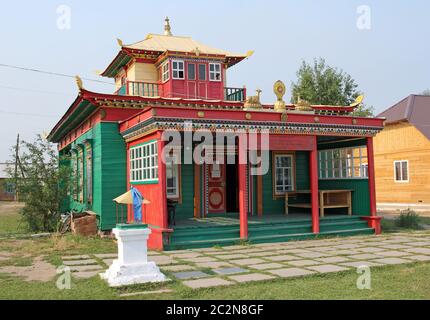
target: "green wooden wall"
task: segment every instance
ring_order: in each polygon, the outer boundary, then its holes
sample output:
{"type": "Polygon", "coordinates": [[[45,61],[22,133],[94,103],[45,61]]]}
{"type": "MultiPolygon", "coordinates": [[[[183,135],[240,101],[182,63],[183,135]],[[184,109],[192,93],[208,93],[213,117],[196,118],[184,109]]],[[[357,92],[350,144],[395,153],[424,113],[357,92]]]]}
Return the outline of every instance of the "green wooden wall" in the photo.
{"type": "MultiPolygon", "coordinates": [[[[334,179],[332,180],[319,180],[319,189],[347,189],[354,190],[352,193],[352,215],[366,216],[370,215],[369,189],[367,179],[334,179]]],[[[346,213],[348,211],[345,209],[341,209],[346,213]]]]}
{"type": "MultiPolygon", "coordinates": [[[[71,147],[82,144],[84,140],[91,139],[92,145],[93,200],[91,204],[87,202],[87,195],[85,191],[84,196],[84,202],[74,200],[72,196],[69,199],[69,210],[74,210],[78,211],[91,210],[97,214],[98,223],[100,230],[108,230],[113,228],[116,223],[116,207],[112,200],[114,198],[126,191],[126,146],[124,141],[119,132],[117,123],[99,123],[71,144],[71,147]]],[[[84,160],[84,180],[86,180],[86,164],[84,160]]],[[[84,159],[86,155],[86,151],[84,147],[84,159]]]]}
{"type": "Polygon", "coordinates": [[[176,219],[192,218],[194,215],[194,164],[181,164],[181,182],[182,202],[176,206],[176,219]]]}
{"type": "MultiPolygon", "coordinates": [[[[273,184],[272,165],[270,165],[269,170],[267,174],[263,176],[263,214],[283,214],[285,202],[283,198],[273,199],[273,184]]],[[[296,188],[299,190],[306,190],[310,189],[309,180],[309,157],[308,152],[298,151],[300,152],[296,152],[296,188]]],[[[270,153],[270,164],[272,164],[272,153],[270,153]]]]}

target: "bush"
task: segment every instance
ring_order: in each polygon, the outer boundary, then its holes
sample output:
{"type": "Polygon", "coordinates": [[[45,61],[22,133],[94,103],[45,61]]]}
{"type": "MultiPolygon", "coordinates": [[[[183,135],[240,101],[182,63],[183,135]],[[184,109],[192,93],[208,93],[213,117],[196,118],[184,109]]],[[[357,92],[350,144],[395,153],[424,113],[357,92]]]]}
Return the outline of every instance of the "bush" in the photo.
{"type": "Polygon", "coordinates": [[[399,217],[396,220],[396,224],[398,227],[412,229],[420,229],[420,218],[418,214],[412,210],[408,209],[401,212],[399,217]]]}

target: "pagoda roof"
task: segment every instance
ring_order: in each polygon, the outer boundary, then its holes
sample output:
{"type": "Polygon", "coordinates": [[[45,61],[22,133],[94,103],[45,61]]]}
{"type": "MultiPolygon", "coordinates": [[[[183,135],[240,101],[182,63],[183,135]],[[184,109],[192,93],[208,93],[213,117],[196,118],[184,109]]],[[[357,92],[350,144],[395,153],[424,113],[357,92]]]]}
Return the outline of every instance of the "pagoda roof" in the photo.
{"type": "Polygon", "coordinates": [[[195,40],[190,37],[154,34],[148,34],[144,40],[124,46],[120,40],[121,50],[111,63],[101,75],[107,77],[114,77],[119,70],[121,68],[130,62],[134,56],[145,54],[152,57],[158,57],[165,53],[180,54],[184,54],[191,57],[203,58],[207,57],[218,58],[224,61],[229,67],[237,63],[250,56],[254,52],[250,51],[244,54],[235,53],[224,50],[211,47],[195,40]]]}

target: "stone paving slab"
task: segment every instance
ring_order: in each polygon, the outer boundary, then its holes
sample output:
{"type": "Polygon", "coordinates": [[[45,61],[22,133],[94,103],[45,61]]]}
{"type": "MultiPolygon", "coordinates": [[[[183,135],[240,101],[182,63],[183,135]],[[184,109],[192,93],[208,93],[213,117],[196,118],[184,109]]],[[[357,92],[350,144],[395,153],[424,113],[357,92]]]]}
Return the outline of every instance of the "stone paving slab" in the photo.
{"type": "Polygon", "coordinates": [[[63,264],[67,266],[75,266],[82,265],[97,264],[97,261],[94,259],[87,259],[83,260],[67,260],[63,261],[63,264]]]}
{"type": "Polygon", "coordinates": [[[352,262],[342,263],[339,265],[350,267],[356,267],[356,268],[364,266],[372,267],[373,266],[380,266],[383,264],[374,263],[376,262],[366,261],[354,261],[352,262]]]}
{"type": "Polygon", "coordinates": [[[200,257],[202,254],[198,252],[186,252],[182,253],[178,253],[170,254],[171,257],[181,259],[187,258],[191,258],[200,257]]]}
{"type": "Polygon", "coordinates": [[[247,267],[259,270],[263,270],[272,269],[281,268],[285,267],[285,265],[277,263],[264,263],[266,264],[262,264],[250,265],[247,267]]]}
{"type": "Polygon", "coordinates": [[[406,258],[418,261],[430,261],[430,256],[424,255],[411,255],[413,256],[409,256],[406,258]]]}
{"type": "Polygon", "coordinates": [[[276,255],[278,256],[265,257],[265,259],[272,261],[288,261],[300,259],[298,257],[290,255],[276,255]]]}
{"type": "Polygon", "coordinates": [[[231,260],[230,263],[240,265],[248,265],[264,263],[266,261],[258,258],[247,258],[249,259],[245,259],[231,260]]]}
{"type": "Polygon", "coordinates": [[[94,256],[100,259],[111,258],[117,258],[118,256],[118,254],[116,253],[102,253],[100,254],[94,254],[94,256]]]}
{"type": "Polygon", "coordinates": [[[283,278],[294,277],[309,275],[316,273],[313,271],[308,270],[299,268],[283,268],[285,269],[270,270],[266,271],[268,272],[283,278]]]}
{"type": "Polygon", "coordinates": [[[196,257],[194,258],[185,258],[181,259],[190,262],[196,263],[201,262],[214,262],[218,260],[212,257],[196,257]]]}
{"type": "Polygon", "coordinates": [[[216,268],[229,267],[233,266],[233,265],[227,262],[223,261],[215,261],[211,262],[204,262],[196,263],[196,267],[197,266],[201,268],[216,268]]]}
{"type": "Polygon", "coordinates": [[[103,262],[108,266],[110,266],[113,262],[115,259],[109,258],[107,259],[103,259],[103,262]]]}
{"type": "Polygon", "coordinates": [[[378,263],[383,264],[394,265],[399,264],[410,263],[411,261],[400,258],[392,257],[387,257],[389,258],[386,258],[376,259],[372,261],[378,263]]]}
{"type": "Polygon", "coordinates": [[[86,271],[101,270],[99,271],[104,270],[104,268],[97,264],[98,265],[85,265],[73,266],[69,266],[69,267],[72,272],[86,271]]]}
{"type": "Polygon", "coordinates": [[[338,249],[342,249],[340,250],[347,249],[354,249],[359,248],[363,246],[362,244],[358,245],[359,244],[353,244],[347,243],[349,244],[344,244],[333,246],[333,248],[338,249]]]}
{"type": "Polygon", "coordinates": [[[88,255],[72,255],[68,256],[64,256],[60,258],[64,261],[65,260],[77,260],[88,259],[91,257],[88,255]]]}
{"type": "Polygon", "coordinates": [[[74,272],[72,273],[73,277],[75,277],[81,279],[87,279],[96,276],[102,272],[102,270],[95,270],[93,271],[84,271],[74,272]]]}
{"type": "Polygon", "coordinates": [[[294,266],[305,266],[316,265],[321,264],[321,262],[312,260],[304,259],[306,260],[302,260],[288,261],[288,264],[294,266]]]}
{"type": "Polygon", "coordinates": [[[278,251],[274,252],[268,251],[261,251],[263,252],[258,252],[250,253],[249,255],[253,257],[266,257],[276,255],[280,254],[279,253],[278,251]]]}
{"type": "Polygon", "coordinates": [[[345,256],[350,255],[361,254],[362,252],[356,250],[352,250],[352,249],[350,250],[338,250],[336,251],[336,255],[347,255],[345,256]]]}
{"type": "Polygon", "coordinates": [[[191,270],[195,270],[196,268],[196,267],[189,265],[168,265],[166,266],[161,266],[162,271],[163,270],[175,272],[182,271],[191,270]]]}
{"type": "Polygon", "coordinates": [[[430,254],[430,248],[413,248],[409,249],[405,249],[405,251],[419,254],[430,254]]]}
{"type": "Polygon", "coordinates": [[[316,271],[320,273],[324,273],[337,272],[348,270],[348,268],[347,267],[343,267],[331,264],[325,264],[327,265],[309,266],[306,268],[316,271]]]}
{"type": "Polygon", "coordinates": [[[385,251],[385,249],[378,247],[363,247],[365,248],[360,248],[355,250],[365,253],[375,253],[383,251],[385,251]]]}
{"type": "Polygon", "coordinates": [[[206,278],[194,280],[191,280],[183,281],[183,284],[193,289],[204,288],[222,286],[227,286],[233,284],[233,282],[217,277],[213,278],[206,278]]]}
{"type": "Polygon", "coordinates": [[[343,256],[333,256],[331,257],[327,257],[316,259],[317,260],[324,263],[337,263],[350,261],[351,260],[343,256]]]}
{"type": "Polygon", "coordinates": [[[384,245],[380,246],[381,248],[388,249],[406,249],[411,248],[410,246],[401,244],[390,244],[388,245],[384,245]]]}
{"type": "Polygon", "coordinates": [[[385,257],[400,257],[405,256],[413,254],[409,252],[395,251],[391,250],[389,251],[383,251],[376,253],[377,255],[385,257]]]}
{"type": "Polygon", "coordinates": [[[121,297],[128,297],[142,295],[151,295],[163,293],[170,293],[174,291],[170,289],[161,289],[159,290],[149,291],[133,292],[129,293],[125,293],[118,295],[121,297]]]}
{"type": "Polygon", "coordinates": [[[237,259],[248,258],[250,257],[244,254],[238,253],[237,254],[233,254],[219,255],[214,256],[218,259],[224,260],[229,259],[237,259]]]}
{"type": "Polygon", "coordinates": [[[229,275],[233,274],[244,273],[249,272],[249,270],[237,267],[231,267],[229,268],[213,269],[214,272],[221,275],[229,275]]]}
{"type": "Polygon", "coordinates": [[[309,252],[307,253],[301,253],[295,254],[298,256],[304,258],[317,258],[326,257],[330,255],[325,253],[319,252],[309,252]]]}
{"type": "Polygon", "coordinates": [[[174,276],[179,279],[184,280],[189,279],[193,279],[200,278],[209,277],[210,275],[206,273],[199,271],[191,271],[185,272],[186,271],[182,272],[173,273],[173,277],[174,276]]]}
{"type": "Polygon", "coordinates": [[[360,253],[362,254],[358,254],[347,256],[347,258],[355,260],[364,260],[380,258],[381,256],[376,254],[370,253],[360,253]]]}
{"type": "Polygon", "coordinates": [[[148,261],[152,261],[156,263],[158,265],[167,265],[176,263],[176,260],[175,260],[168,256],[163,256],[159,255],[161,256],[148,256],[148,261]]]}
{"type": "Polygon", "coordinates": [[[240,275],[229,276],[228,278],[235,281],[240,283],[244,282],[259,281],[275,279],[277,277],[271,275],[256,273],[252,273],[248,274],[240,275]]]}

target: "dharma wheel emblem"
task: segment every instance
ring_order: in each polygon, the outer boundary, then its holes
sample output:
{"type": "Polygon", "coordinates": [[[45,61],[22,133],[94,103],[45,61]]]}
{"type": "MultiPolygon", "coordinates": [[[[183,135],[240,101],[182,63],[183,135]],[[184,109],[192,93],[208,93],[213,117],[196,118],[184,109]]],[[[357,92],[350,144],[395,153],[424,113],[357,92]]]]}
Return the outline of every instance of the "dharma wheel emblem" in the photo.
{"type": "Polygon", "coordinates": [[[276,81],[273,88],[274,90],[274,92],[277,98],[277,100],[274,105],[275,112],[276,111],[281,112],[285,112],[286,110],[286,105],[284,101],[283,100],[283,96],[284,96],[286,92],[286,88],[283,82],[279,80],[277,81],[276,81]]]}

